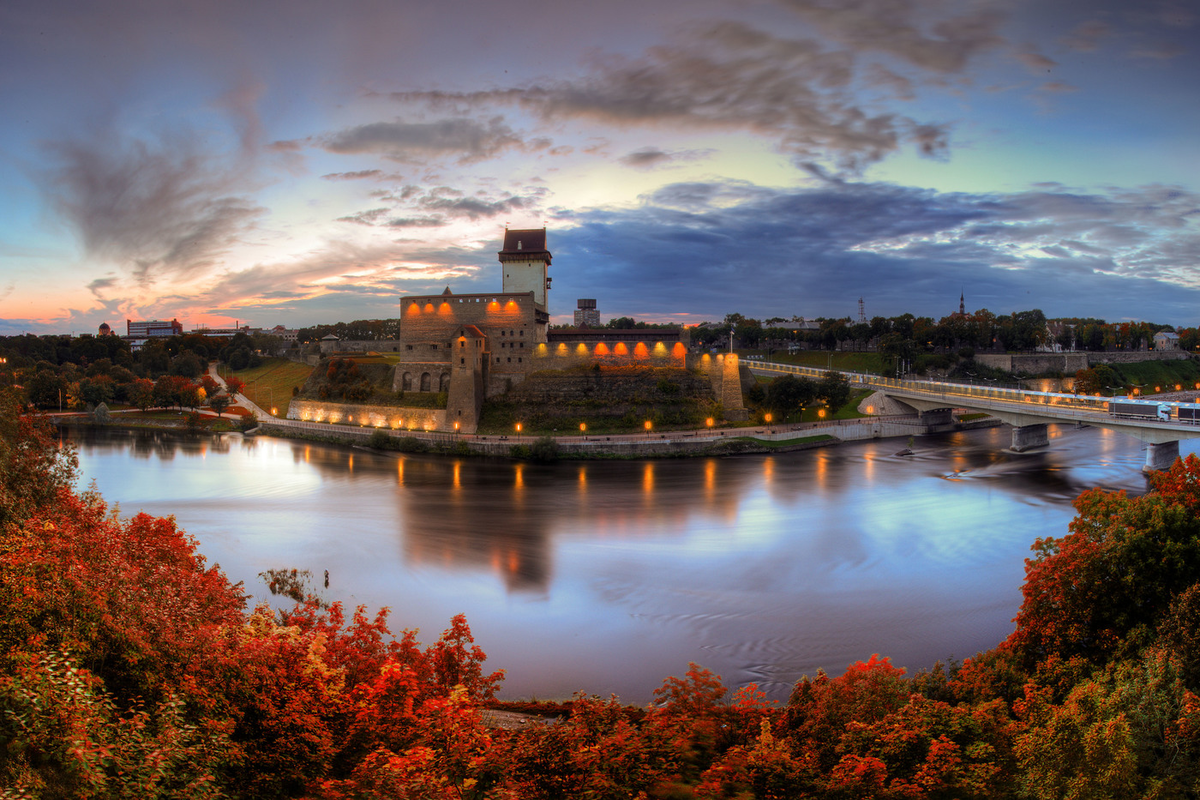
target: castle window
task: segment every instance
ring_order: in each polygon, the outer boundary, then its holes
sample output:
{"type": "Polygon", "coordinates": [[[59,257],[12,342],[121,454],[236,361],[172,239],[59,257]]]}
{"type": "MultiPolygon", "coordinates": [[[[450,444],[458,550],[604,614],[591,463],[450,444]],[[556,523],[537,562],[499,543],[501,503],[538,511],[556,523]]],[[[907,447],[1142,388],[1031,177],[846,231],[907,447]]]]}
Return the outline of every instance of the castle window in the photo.
{"type": "Polygon", "coordinates": [[[406,349],[410,351],[413,350],[413,345],[406,345],[406,349]]]}
{"type": "Polygon", "coordinates": [[[501,333],[501,335],[502,337],[506,335],[506,332],[502,330],[501,333]]]}
{"type": "Polygon", "coordinates": [[[524,329],[521,329],[519,335],[523,337],[524,333],[524,329]]]}
{"type": "Polygon", "coordinates": [[[507,360],[508,363],[511,363],[511,358],[510,356],[507,360]]]}
{"type": "Polygon", "coordinates": [[[465,358],[460,358],[460,364],[465,365],[465,358]]]}
{"type": "Polygon", "coordinates": [[[524,343],[522,341],[520,344],[521,349],[522,348],[524,347],[524,343]]]}
{"type": "Polygon", "coordinates": [[[522,361],[522,359],[520,358],[518,358],[518,363],[521,363],[522,361]]]}

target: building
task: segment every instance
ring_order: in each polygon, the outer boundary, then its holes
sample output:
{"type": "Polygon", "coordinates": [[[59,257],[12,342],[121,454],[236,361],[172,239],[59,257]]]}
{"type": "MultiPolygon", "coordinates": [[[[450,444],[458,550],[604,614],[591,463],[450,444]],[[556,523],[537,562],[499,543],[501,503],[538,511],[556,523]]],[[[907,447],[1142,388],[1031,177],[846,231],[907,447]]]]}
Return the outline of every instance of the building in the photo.
{"type": "Polygon", "coordinates": [[[1153,338],[1154,349],[1158,351],[1179,350],[1179,336],[1173,331],[1164,330],[1156,333],[1153,338]]]}
{"type": "Polygon", "coordinates": [[[147,321],[133,321],[127,319],[127,338],[136,339],[142,339],[177,336],[183,334],[183,328],[177,319],[166,321],[155,320],[147,321]]]}
{"type": "Polygon", "coordinates": [[[574,314],[574,324],[576,328],[596,328],[600,327],[600,316],[596,306],[596,299],[578,299],[577,304],[577,308],[574,314]]]}

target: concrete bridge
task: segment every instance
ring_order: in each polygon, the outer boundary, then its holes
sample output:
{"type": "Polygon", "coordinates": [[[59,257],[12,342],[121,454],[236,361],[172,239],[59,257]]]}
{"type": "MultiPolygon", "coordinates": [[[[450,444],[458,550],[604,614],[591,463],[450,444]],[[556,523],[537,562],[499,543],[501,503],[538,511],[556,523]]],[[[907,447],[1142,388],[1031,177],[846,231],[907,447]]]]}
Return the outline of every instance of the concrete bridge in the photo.
{"type": "MultiPolygon", "coordinates": [[[[1011,450],[1018,452],[1048,445],[1047,424],[1068,422],[1107,429],[1135,437],[1147,444],[1144,471],[1167,469],[1179,457],[1179,440],[1200,437],[1200,426],[1189,420],[1118,417],[1109,412],[1110,398],[993,387],[938,381],[895,379],[871,374],[843,372],[852,383],[878,390],[919,412],[923,420],[933,423],[950,422],[953,409],[966,409],[987,413],[1012,426],[1011,450]]],[[[746,360],[752,371],[777,374],[794,374],[820,378],[828,370],[773,362],[746,360]]],[[[1179,402],[1165,401],[1168,406],[1179,406],[1179,402]]]]}

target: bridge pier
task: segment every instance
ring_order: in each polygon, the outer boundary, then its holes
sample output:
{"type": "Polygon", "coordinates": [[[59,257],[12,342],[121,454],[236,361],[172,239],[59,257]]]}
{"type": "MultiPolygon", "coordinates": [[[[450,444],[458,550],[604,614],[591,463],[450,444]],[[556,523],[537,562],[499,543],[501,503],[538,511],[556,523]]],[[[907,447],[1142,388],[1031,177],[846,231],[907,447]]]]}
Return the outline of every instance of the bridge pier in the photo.
{"type": "Polygon", "coordinates": [[[1179,440],[1156,444],[1147,442],[1145,464],[1143,468],[1143,472],[1159,471],[1169,469],[1179,456],[1179,440]]]}
{"type": "Polygon", "coordinates": [[[1047,423],[1022,426],[1013,426],[1011,434],[1011,450],[1015,452],[1023,452],[1032,448],[1049,446],[1047,423]]]}
{"type": "Polygon", "coordinates": [[[921,422],[928,426],[935,426],[948,425],[954,422],[952,408],[938,408],[919,412],[919,417],[921,422]]]}

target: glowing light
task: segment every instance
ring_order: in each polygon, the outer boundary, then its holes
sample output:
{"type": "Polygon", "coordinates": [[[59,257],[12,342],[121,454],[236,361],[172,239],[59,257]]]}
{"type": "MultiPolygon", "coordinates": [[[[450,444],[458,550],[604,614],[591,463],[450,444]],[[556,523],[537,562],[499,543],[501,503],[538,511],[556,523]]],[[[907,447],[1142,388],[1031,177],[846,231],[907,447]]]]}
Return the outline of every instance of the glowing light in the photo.
{"type": "Polygon", "coordinates": [[[576,348],[576,353],[580,355],[587,355],[589,351],[585,343],[579,343],[576,348]]]}
{"type": "Polygon", "coordinates": [[[272,416],[276,416],[278,415],[278,411],[276,407],[271,407],[270,412],[272,416]]]}
{"type": "Polygon", "coordinates": [[[676,342],[672,349],[672,357],[681,359],[686,356],[687,350],[682,342],[676,342]]]}
{"type": "Polygon", "coordinates": [[[459,461],[455,461],[453,465],[453,489],[457,490],[461,490],[461,475],[460,473],[461,465],[459,461]]]}
{"type": "Polygon", "coordinates": [[[609,348],[603,342],[596,344],[595,351],[595,355],[599,356],[609,355],[609,348]]]}
{"type": "Polygon", "coordinates": [[[666,346],[662,341],[655,343],[653,350],[655,356],[664,356],[667,352],[666,346]]]}
{"type": "Polygon", "coordinates": [[[431,313],[435,310],[432,302],[428,302],[424,307],[424,311],[427,313],[431,313]]]}
{"type": "Polygon", "coordinates": [[[769,424],[772,420],[772,414],[767,412],[764,416],[764,421],[769,424]]]}
{"type": "Polygon", "coordinates": [[[867,406],[866,411],[867,414],[874,414],[874,407],[872,406],[867,406]]]}
{"type": "Polygon", "coordinates": [[[586,433],[587,428],[586,423],[580,423],[580,429],[581,433],[586,433]]]}
{"type": "Polygon", "coordinates": [[[644,468],[643,475],[643,489],[646,494],[652,494],[654,489],[654,477],[653,462],[647,462],[644,468]]]}
{"type": "Polygon", "coordinates": [[[628,355],[628,348],[624,342],[618,342],[614,347],[613,351],[615,355],[622,356],[628,355]]]}
{"type": "MultiPolygon", "coordinates": [[[[568,353],[568,349],[566,344],[560,342],[556,348],[556,355],[561,356],[566,356],[568,353]]],[[[1200,384],[1198,384],[1197,388],[1200,388],[1200,384]]]]}
{"type": "Polygon", "coordinates": [[[548,349],[546,343],[539,343],[535,349],[535,354],[539,356],[545,356],[548,349]]]}
{"type": "Polygon", "coordinates": [[[818,414],[819,418],[823,419],[826,415],[826,411],[823,407],[822,409],[819,409],[818,414]]]}
{"type": "Polygon", "coordinates": [[[413,301],[408,308],[408,313],[411,314],[416,315],[420,313],[420,309],[419,304],[413,301]]]}
{"type": "Polygon", "coordinates": [[[706,423],[707,427],[711,428],[714,426],[715,422],[714,418],[710,417],[706,419],[706,423]]]}
{"type": "Polygon", "coordinates": [[[515,429],[516,433],[520,434],[522,430],[522,424],[518,422],[517,424],[516,422],[515,429]]]}
{"type": "Polygon", "coordinates": [[[634,358],[649,358],[649,352],[645,344],[646,343],[638,342],[634,349],[634,358]]]}

